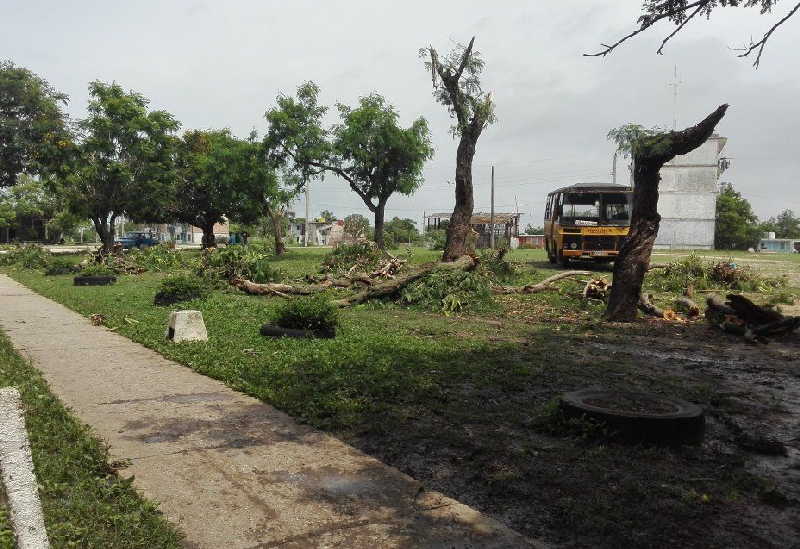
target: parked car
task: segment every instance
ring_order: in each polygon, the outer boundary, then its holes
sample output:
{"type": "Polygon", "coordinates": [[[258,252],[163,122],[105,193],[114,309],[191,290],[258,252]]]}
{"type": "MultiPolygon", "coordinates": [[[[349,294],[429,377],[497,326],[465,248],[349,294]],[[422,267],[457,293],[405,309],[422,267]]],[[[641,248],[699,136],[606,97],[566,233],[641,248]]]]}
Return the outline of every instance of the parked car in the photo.
{"type": "Polygon", "coordinates": [[[130,232],[115,241],[115,244],[119,245],[124,249],[130,249],[134,248],[145,249],[151,246],[157,245],[159,242],[155,235],[151,233],[141,232],[130,232]]]}

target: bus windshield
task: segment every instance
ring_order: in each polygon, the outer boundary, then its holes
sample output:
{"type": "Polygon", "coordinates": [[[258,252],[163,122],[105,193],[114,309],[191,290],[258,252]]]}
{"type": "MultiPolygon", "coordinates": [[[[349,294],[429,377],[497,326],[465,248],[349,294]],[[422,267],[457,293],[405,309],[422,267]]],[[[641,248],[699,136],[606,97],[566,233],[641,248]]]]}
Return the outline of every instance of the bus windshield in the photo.
{"type": "Polygon", "coordinates": [[[627,194],[623,193],[564,193],[561,211],[561,224],[570,224],[586,226],[609,225],[607,224],[627,226],[630,221],[630,206],[627,194]]]}

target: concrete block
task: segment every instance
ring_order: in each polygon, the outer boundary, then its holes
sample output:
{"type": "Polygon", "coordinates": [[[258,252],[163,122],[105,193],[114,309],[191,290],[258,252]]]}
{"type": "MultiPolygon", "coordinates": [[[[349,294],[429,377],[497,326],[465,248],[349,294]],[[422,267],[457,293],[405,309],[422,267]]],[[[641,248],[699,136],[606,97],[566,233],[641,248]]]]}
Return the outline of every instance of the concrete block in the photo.
{"type": "Polygon", "coordinates": [[[0,388],[0,469],[10,512],[10,517],[16,540],[16,548],[21,549],[48,549],[49,543],[38,493],[38,488],[24,418],[20,395],[17,389],[13,387],[0,388]]]}
{"type": "Polygon", "coordinates": [[[165,337],[173,342],[196,341],[208,341],[208,336],[201,312],[194,310],[186,310],[182,311],[175,311],[171,313],[165,337]]]}

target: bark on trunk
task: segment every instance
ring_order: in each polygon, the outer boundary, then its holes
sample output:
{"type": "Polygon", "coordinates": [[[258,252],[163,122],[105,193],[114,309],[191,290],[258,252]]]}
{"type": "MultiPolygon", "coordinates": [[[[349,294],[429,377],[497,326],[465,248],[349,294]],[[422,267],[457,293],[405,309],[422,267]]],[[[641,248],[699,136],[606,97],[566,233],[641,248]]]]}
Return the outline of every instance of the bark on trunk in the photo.
{"type": "Polygon", "coordinates": [[[700,146],[709,138],[727,110],[728,105],[722,105],[704,120],[695,126],[679,132],[671,132],[644,139],[634,145],[634,180],[633,205],[630,232],[615,263],[613,283],[605,315],[606,320],[629,322],[636,319],[643,280],[649,266],[650,257],[657,234],[661,218],[657,211],[660,170],[664,164],[678,155],[686,154],[700,146]]]}
{"type": "Polygon", "coordinates": [[[275,241],[275,254],[279,256],[284,254],[286,249],[283,240],[283,234],[282,215],[279,209],[267,206],[267,211],[272,223],[275,241]]]}
{"type": "Polygon", "coordinates": [[[473,253],[474,250],[468,249],[468,239],[471,228],[470,223],[474,207],[472,176],[472,164],[477,139],[468,132],[464,132],[461,137],[457,151],[456,178],[456,185],[455,192],[456,204],[448,226],[445,247],[442,260],[446,262],[454,261],[466,254],[473,253]]]}
{"type": "Polygon", "coordinates": [[[374,213],[374,240],[378,248],[382,250],[385,249],[384,229],[385,219],[385,212],[386,200],[381,200],[375,208],[374,213]]]}
{"type": "Polygon", "coordinates": [[[202,249],[216,248],[216,240],[215,235],[213,229],[215,224],[211,223],[212,224],[205,224],[200,227],[203,232],[202,240],[201,241],[202,245],[202,249]]]}
{"type": "Polygon", "coordinates": [[[110,224],[106,218],[93,217],[92,221],[102,244],[101,249],[101,254],[107,254],[112,253],[115,237],[115,228],[114,223],[116,216],[112,216],[110,219],[110,224]]]}

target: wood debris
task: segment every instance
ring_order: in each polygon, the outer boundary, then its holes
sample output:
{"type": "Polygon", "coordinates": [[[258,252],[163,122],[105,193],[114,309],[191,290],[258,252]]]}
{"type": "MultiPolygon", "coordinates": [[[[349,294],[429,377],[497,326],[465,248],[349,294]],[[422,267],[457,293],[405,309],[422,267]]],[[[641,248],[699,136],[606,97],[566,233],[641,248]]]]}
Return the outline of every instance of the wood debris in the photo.
{"type": "Polygon", "coordinates": [[[757,305],[742,295],[728,294],[725,302],[718,295],[712,295],[707,298],[707,307],[705,315],[708,322],[726,332],[744,337],[748,342],[766,342],[768,337],[788,334],[800,328],[800,316],[785,316],[775,309],[770,307],[757,305]]]}

